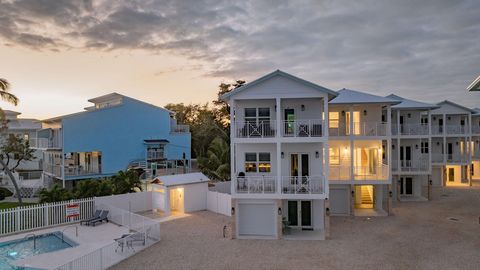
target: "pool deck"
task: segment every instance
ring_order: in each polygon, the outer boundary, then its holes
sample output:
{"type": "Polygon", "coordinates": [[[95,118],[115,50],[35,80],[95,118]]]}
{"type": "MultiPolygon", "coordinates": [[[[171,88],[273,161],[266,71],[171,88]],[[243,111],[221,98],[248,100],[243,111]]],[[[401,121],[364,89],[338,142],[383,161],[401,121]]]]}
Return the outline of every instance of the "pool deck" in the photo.
{"type": "MultiPolygon", "coordinates": [[[[13,240],[21,239],[30,234],[34,233],[38,235],[59,231],[64,233],[68,238],[78,244],[78,246],[53,252],[46,253],[15,261],[16,266],[25,266],[44,269],[52,269],[67,263],[77,258],[79,258],[100,248],[113,243],[115,238],[119,238],[123,234],[128,233],[128,228],[111,223],[98,224],[96,227],[81,225],[77,223],[64,226],[59,226],[1,237],[0,242],[5,242],[13,240]],[[78,229],[78,238],[75,232],[75,225],[78,229]]],[[[146,211],[139,214],[161,222],[165,222],[171,220],[191,216],[188,214],[178,213],[174,212],[170,216],[166,216],[159,212],[146,211]]]]}

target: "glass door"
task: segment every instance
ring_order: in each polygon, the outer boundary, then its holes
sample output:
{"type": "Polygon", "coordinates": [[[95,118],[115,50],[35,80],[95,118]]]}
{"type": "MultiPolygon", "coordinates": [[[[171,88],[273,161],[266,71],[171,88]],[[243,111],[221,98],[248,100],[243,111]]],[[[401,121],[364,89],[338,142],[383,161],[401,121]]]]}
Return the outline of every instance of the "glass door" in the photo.
{"type": "Polygon", "coordinates": [[[410,177],[402,177],[401,179],[400,190],[400,194],[403,195],[413,195],[413,179],[410,177]]]}
{"type": "Polygon", "coordinates": [[[296,201],[288,201],[288,214],[287,218],[289,226],[296,227],[304,229],[311,228],[312,226],[312,201],[306,201],[302,200],[296,201]]]}
{"type": "Polygon", "coordinates": [[[294,136],[295,128],[295,116],[294,109],[285,109],[284,112],[284,135],[289,136],[294,136]]]}
{"type": "Polygon", "coordinates": [[[301,201],[301,214],[300,212],[301,218],[301,226],[304,227],[310,227],[312,226],[311,217],[311,201],[301,201]]]}

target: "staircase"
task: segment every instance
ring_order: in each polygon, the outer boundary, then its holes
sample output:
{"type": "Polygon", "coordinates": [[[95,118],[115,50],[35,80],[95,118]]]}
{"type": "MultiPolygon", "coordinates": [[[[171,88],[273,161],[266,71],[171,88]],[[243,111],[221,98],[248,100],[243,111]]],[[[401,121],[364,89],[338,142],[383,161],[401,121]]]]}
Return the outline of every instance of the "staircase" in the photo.
{"type": "Polygon", "coordinates": [[[368,185],[362,185],[361,188],[361,204],[364,205],[373,205],[373,187],[368,185]]]}

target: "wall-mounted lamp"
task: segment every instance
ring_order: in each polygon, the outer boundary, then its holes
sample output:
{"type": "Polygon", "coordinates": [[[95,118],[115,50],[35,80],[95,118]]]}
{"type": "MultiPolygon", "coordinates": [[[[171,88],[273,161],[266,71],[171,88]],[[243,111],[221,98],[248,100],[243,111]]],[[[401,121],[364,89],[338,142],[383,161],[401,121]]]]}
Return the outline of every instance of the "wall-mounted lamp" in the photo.
{"type": "Polygon", "coordinates": [[[303,103],[301,106],[301,111],[305,111],[305,105],[303,103]]]}
{"type": "Polygon", "coordinates": [[[440,144],[440,142],[435,143],[437,144],[438,147],[440,144]]]}
{"type": "Polygon", "coordinates": [[[274,107],[275,113],[277,110],[277,105],[275,105],[274,107]]]}
{"type": "Polygon", "coordinates": [[[433,120],[436,120],[436,117],[433,117],[433,120]]]}
{"type": "Polygon", "coordinates": [[[351,191],[351,195],[353,198],[355,193],[354,190],[351,191]]]}
{"type": "Polygon", "coordinates": [[[345,111],[342,110],[341,114],[343,115],[341,116],[345,116],[345,111]]]}
{"type": "Polygon", "coordinates": [[[415,147],[415,149],[418,149],[418,144],[416,144],[415,147]]]}
{"type": "Polygon", "coordinates": [[[389,196],[391,199],[393,194],[392,191],[389,191],[389,196]]]}
{"type": "Polygon", "coordinates": [[[282,215],[282,209],[280,206],[278,209],[278,215],[282,215]]]}
{"type": "Polygon", "coordinates": [[[395,145],[392,144],[392,149],[394,150],[395,149],[395,145]]]}
{"type": "Polygon", "coordinates": [[[367,110],[364,110],[363,113],[365,115],[367,115],[367,110]]]}
{"type": "Polygon", "coordinates": [[[478,145],[480,142],[478,139],[476,142],[478,145]]]}
{"type": "Polygon", "coordinates": [[[344,149],[344,155],[348,155],[348,149],[346,146],[344,149]]]}
{"type": "Polygon", "coordinates": [[[456,143],[457,147],[459,144],[458,140],[456,143]]]}
{"type": "Polygon", "coordinates": [[[283,160],[284,156],[284,152],[281,152],[281,157],[283,160]]]}
{"type": "Polygon", "coordinates": [[[330,216],[330,209],[328,207],[325,209],[326,215],[326,216],[330,216]]]}
{"type": "Polygon", "coordinates": [[[233,206],[231,209],[231,215],[234,216],[235,214],[235,209],[233,206]]]}
{"type": "Polygon", "coordinates": [[[318,158],[319,158],[319,152],[317,150],[315,153],[315,157],[318,158]]]}
{"type": "Polygon", "coordinates": [[[449,116],[446,118],[449,120],[451,120],[451,117],[449,116]]]}

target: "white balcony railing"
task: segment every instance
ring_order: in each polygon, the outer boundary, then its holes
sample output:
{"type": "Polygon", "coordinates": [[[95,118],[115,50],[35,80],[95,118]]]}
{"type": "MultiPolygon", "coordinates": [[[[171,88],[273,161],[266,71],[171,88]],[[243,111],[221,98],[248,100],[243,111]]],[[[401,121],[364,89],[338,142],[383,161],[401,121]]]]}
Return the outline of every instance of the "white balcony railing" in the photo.
{"type": "Polygon", "coordinates": [[[347,125],[347,123],[338,123],[335,128],[329,127],[329,136],[347,136],[351,135],[356,136],[386,136],[387,132],[387,124],[380,122],[353,122],[353,130],[350,130],[350,126],[347,125]]]}
{"type": "Polygon", "coordinates": [[[389,166],[385,164],[383,164],[379,166],[355,166],[354,169],[354,179],[359,181],[376,180],[388,180],[389,172],[389,166]]]}
{"type": "Polygon", "coordinates": [[[61,149],[63,146],[63,141],[59,138],[50,139],[48,138],[31,138],[30,137],[29,142],[30,147],[34,148],[45,149],[61,149]]]}
{"type": "Polygon", "coordinates": [[[333,165],[329,165],[329,180],[334,180],[332,181],[341,180],[351,180],[351,167],[349,166],[333,165]]]}
{"type": "Polygon", "coordinates": [[[448,162],[459,163],[464,163],[469,161],[469,157],[465,154],[432,154],[432,162],[437,163],[443,163],[444,161],[448,162]]]}
{"type": "Polygon", "coordinates": [[[323,120],[316,119],[314,120],[306,120],[284,121],[282,123],[282,136],[287,137],[321,137],[323,133],[323,120]]]}
{"type": "Polygon", "coordinates": [[[161,160],[165,158],[164,152],[163,150],[157,151],[152,150],[148,150],[147,153],[147,160],[161,160]]]}
{"type": "MultiPolygon", "coordinates": [[[[430,168],[430,162],[428,161],[428,157],[421,157],[416,160],[412,161],[413,160],[400,160],[400,171],[403,172],[417,172],[428,171],[430,168]]],[[[395,171],[399,171],[398,168],[397,161],[393,160],[395,161],[392,161],[392,170],[395,171]]]]}
{"type": "Polygon", "coordinates": [[[237,193],[258,194],[271,194],[276,193],[277,180],[277,176],[246,176],[242,177],[234,177],[234,181],[235,189],[237,193]]]}
{"type": "Polygon", "coordinates": [[[443,134],[444,130],[444,127],[439,125],[432,125],[431,130],[432,134],[435,135],[439,135],[443,134]]]}
{"type": "Polygon", "coordinates": [[[80,166],[76,165],[77,166],[65,166],[65,176],[79,176],[90,175],[99,174],[102,172],[101,171],[100,167],[94,168],[85,168],[84,166],[80,166]]]}
{"type": "Polygon", "coordinates": [[[51,164],[43,164],[44,172],[51,174],[55,176],[60,177],[62,176],[62,167],[61,165],[51,164]]]}
{"type": "Polygon", "coordinates": [[[171,132],[174,133],[188,133],[190,132],[189,125],[172,125],[171,128],[171,132]]]}
{"type": "Polygon", "coordinates": [[[399,126],[397,125],[392,125],[392,134],[395,135],[399,135],[397,134],[404,135],[429,135],[428,124],[404,124],[399,126]],[[400,127],[400,131],[398,131],[398,127],[400,127]]]}
{"type": "Polygon", "coordinates": [[[466,134],[467,132],[467,127],[463,125],[447,125],[446,128],[446,133],[449,134],[466,134]]]}
{"type": "Polygon", "coordinates": [[[324,191],[324,176],[318,175],[313,176],[282,176],[282,186],[281,190],[282,194],[322,194],[324,191]]]}
{"type": "Polygon", "coordinates": [[[251,121],[244,121],[240,122],[235,122],[236,138],[254,138],[275,137],[276,135],[276,125],[275,121],[257,121],[259,122],[251,121]]]}
{"type": "Polygon", "coordinates": [[[480,134],[480,126],[475,126],[477,125],[473,126],[472,127],[472,133],[475,134],[480,134]]]}
{"type": "Polygon", "coordinates": [[[434,153],[432,155],[432,162],[438,163],[442,163],[444,160],[444,154],[434,153]]]}

